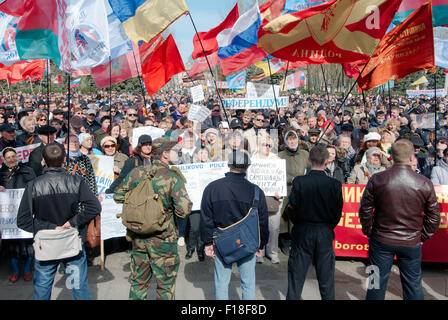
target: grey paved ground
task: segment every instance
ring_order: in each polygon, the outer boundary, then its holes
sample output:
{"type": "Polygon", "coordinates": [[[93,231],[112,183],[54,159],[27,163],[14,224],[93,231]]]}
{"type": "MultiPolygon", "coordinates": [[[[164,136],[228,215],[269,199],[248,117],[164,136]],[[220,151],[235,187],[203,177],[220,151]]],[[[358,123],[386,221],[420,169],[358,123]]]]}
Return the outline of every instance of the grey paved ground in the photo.
{"type": "MultiPolygon", "coordinates": [[[[124,251],[106,255],[105,270],[100,270],[99,258],[95,259],[94,266],[89,267],[88,275],[92,298],[100,300],[120,300],[128,298],[130,269],[129,264],[129,253],[124,251]]],[[[204,262],[199,262],[195,254],[191,260],[185,260],[185,247],[180,247],[179,252],[182,260],[179,270],[176,289],[176,298],[180,300],[214,300],[213,265],[212,260],[207,258],[204,262]]],[[[341,300],[363,300],[365,296],[365,287],[366,275],[364,261],[358,260],[338,259],[336,263],[335,281],[336,285],[336,299],[341,300]]],[[[257,284],[257,299],[264,300],[284,300],[287,288],[287,256],[280,253],[281,264],[273,265],[267,258],[263,264],[257,264],[256,268],[257,284]]],[[[426,300],[448,300],[448,265],[434,264],[425,264],[423,268],[423,287],[426,300]]],[[[14,284],[9,283],[10,267],[6,259],[1,259],[0,264],[0,300],[28,300],[33,298],[32,282],[25,282],[22,278],[14,284]]],[[[303,293],[303,299],[308,300],[320,299],[317,282],[314,270],[310,269],[308,274],[303,293]]],[[[57,273],[54,285],[52,299],[59,300],[72,300],[71,291],[66,288],[64,275],[57,273]]],[[[394,266],[389,282],[386,299],[393,300],[401,299],[401,287],[398,269],[394,266]]],[[[239,300],[241,296],[241,291],[236,267],[232,278],[229,293],[231,299],[239,300]]],[[[155,298],[155,284],[153,281],[149,295],[150,300],[155,298]]]]}

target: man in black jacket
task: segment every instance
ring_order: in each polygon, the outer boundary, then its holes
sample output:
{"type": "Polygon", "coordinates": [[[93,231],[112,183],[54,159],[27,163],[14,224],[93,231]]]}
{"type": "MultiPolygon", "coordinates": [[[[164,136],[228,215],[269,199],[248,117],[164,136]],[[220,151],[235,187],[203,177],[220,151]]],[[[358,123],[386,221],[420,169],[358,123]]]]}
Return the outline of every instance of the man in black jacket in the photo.
{"type": "MultiPolygon", "coordinates": [[[[18,227],[28,232],[36,233],[41,230],[48,229],[63,229],[77,227],[85,244],[88,223],[101,212],[101,205],[81,176],[68,175],[62,167],[65,160],[65,151],[63,146],[57,143],[52,143],[45,146],[43,150],[43,158],[47,167],[43,170],[43,175],[30,182],[25,189],[18,211],[17,223],[18,227]]],[[[73,293],[74,299],[89,300],[90,296],[87,279],[87,263],[84,249],[80,254],[74,257],[60,260],[44,261],[35,260],[34,267],[34,300],[50,300],[55,274],[59,263],[63,263],[66,268],[67,278],[73,281],[73,293]]]]}
{"type": "MultiPolygon", "coordinates": [[[[215,260],[215,294],[217,300],[228,300],[228,288],[232,272],[232,264],[226,264],[213,245],[213,232],[216,227],[225,228],[241,220],[248,212],[252,205],[256,186],[245,179],[246,173],[250,163],[247,153],[239,151],[235,151],[229,154],[229,164],[230,172],[226,173],[226,177],[212,182],[205,188],[201,203],[201,210],[200,225],[201,239],[205,245],[205,254],[215,260]]],[[[261,257],[261,251],[268,241],[269,235],[267,206],[264,193],[260,188],[258,209],[260,233],[260,246],[258,252],[236,262],[239,270],[242,283],[242,300],[251,300],[255,299],[255,273],[256,255],[261,257]]]]}
{"type": "Polygon", "coordinates": [[[294,225],[291,233],[292,245],[288,265],[288,290],[286,300],[300,299],[309,264],[314,261],[321,296],[323,300],[335,300],[334,282],[335,260],[335,255],[333,247],[334,233],[333,229],[337,226],[342,214],[343,201],[342,186],[339,181],[326,175],[325,170],[329,155],[326,147],[320,144],[310,150],[311,171],[306,176],[299,176],[294,179],[287,209],[287,214],[294,225]]]}

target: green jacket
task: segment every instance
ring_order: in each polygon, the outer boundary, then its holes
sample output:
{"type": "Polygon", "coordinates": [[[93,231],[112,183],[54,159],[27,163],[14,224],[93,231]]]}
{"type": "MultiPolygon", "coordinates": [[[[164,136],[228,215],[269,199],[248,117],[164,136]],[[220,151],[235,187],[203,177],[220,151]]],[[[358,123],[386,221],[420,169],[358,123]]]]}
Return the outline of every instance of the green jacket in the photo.
{"type": "MultiPolygon", "coordinates": [[[[167,230],[162,233],[152,236],[167,241],[177,241],[177,231],[174,220],[174,214],[180,218],[184,218],[191,212],[192,204],[185,187],[185,179],[181,172],[175,167],[171,168],[157,159],[151,165],[138,167],[134,168],[123,180],[114,193],[114,200],[119,203],[123,203],[127,193],[138,185],[147,171],[154,169],[158,170],[154,178],[154,190],[158,195],[162,197],[162,202],[167,215],[171,215],[171,221],[167,230]]],[[[134,233],[134,238],[139,238],[134,233]]]]}

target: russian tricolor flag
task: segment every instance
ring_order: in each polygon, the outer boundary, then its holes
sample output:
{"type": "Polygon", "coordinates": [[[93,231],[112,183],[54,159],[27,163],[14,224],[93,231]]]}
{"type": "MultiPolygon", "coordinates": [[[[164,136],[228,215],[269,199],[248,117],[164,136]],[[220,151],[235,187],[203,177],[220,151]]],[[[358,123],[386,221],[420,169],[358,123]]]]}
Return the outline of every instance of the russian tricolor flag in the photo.
{"type": "Polygon", "coordinates": [[[70,89],[76,87],[80,84],[81,78],[77,78],[79,79],[76,79],[71,82],[70,83],[70,89]]]}
{"type": "Polygon", "coordinates": [[[218,43],[218,55],[221,60],[224,76],[243,69],[267,57],[267,55],[262,49],[257,46],[258,40],[257,32],[261,24],[261,17],[257,3],[253,7],[238,18],[232,28],[226,29],[219,33],[216,39],[218,43]]]}

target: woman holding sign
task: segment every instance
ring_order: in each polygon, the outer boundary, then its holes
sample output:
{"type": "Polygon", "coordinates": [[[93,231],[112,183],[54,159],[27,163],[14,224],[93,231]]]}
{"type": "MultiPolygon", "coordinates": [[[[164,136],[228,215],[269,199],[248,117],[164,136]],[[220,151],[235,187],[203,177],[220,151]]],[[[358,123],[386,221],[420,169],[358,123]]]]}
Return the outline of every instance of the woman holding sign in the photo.
{"type": "MultiPolygon", "coordinates": [[[[4,192],[8,189],[18,189],[25,188],[26,184],[36,177],[32,168],[18,163],[18,159],[16,151],[12,148],[7,148],[3,150],[3,157],[4,161],[0,171],[0,192],[4,192]]],[[[20,271],[19,265],[19,261],[22,257],[24,260],[24,281],[30,281],[34,278],[31,273],[31,263],[33,255],[33,239],[15,239],[4,241],[10,256],[13,271],[9,279],[10,282],[14,283],[18,280],[20,271]]]]}
{"type": "MultiPolygon", "coordinates": [[[[269,216],[269,220],[268,224],[269,228],[269,238],[266,247],[262,251],[262,255],[256,257],[256,263],[263,263],[265,254],[270,259],[273,264],[278,264],[280,261],[278,257],[278,239],[280,231],[280,225],[281,211],[283,200],[277,193],[275,197],[270,196],[266,196],[266,200],[269,216]]],[[[255,163],[257,159],[269,159],[282,160],[277,155],[272,152],[273,142],[270,136],[266,134],[264,134],[258,137],[259,145],[256,152],[253,155],[252,159],[255,163]]]]}

